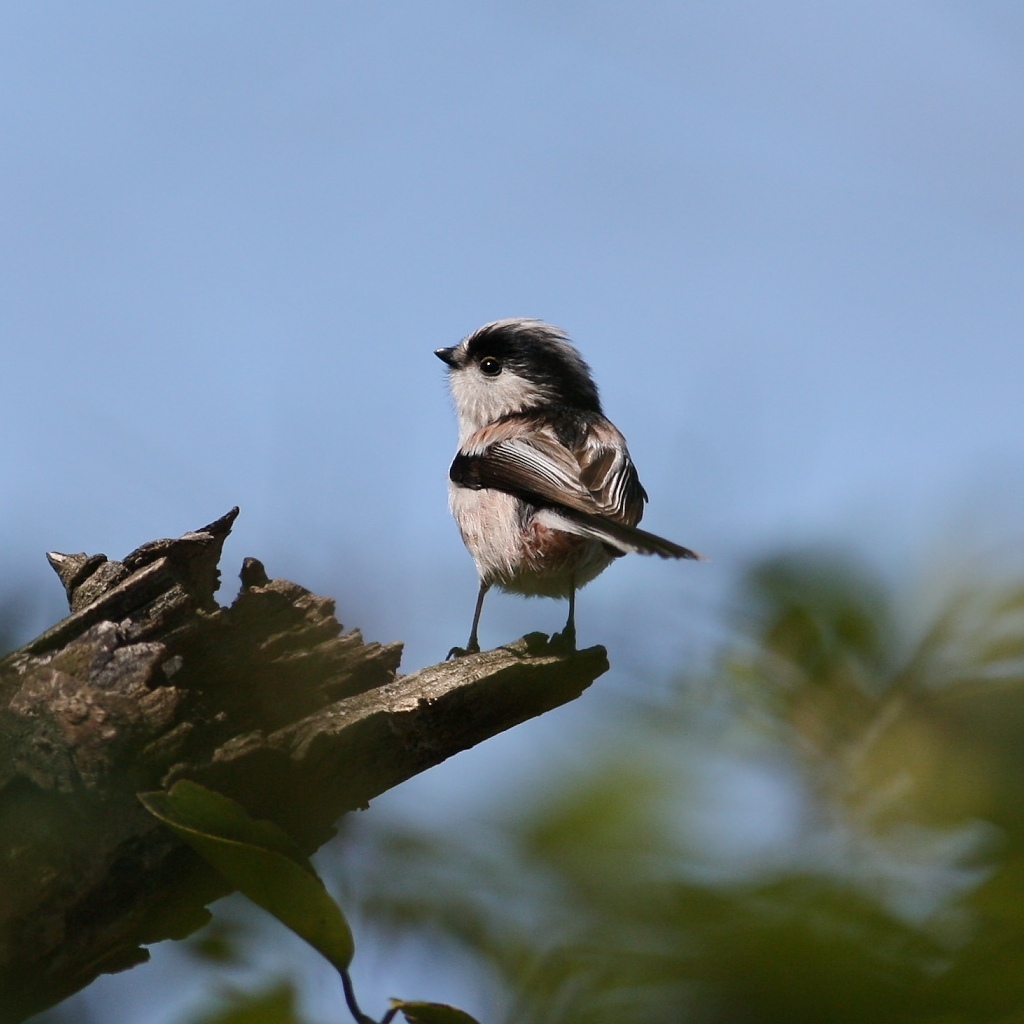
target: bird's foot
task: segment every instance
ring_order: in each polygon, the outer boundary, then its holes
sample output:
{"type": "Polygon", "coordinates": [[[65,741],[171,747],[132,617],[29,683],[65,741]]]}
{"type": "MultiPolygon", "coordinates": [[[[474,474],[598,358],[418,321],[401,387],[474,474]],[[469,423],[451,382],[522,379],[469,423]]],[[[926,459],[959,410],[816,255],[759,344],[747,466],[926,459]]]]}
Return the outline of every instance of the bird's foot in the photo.
{"type": "Polygon", "coordinates": [[[577,651],[576,642],[576,633],[574,625],[568,625],[559,633],[553,634],[550,641],[550,647],[555,649],[559,653],[573,653],[577,651]]]}
{"type": "Polygon", "coordinates": [[[480,649],[479,644],[475,641],[471,641],[466,648],[456,646],[450,649],[446,657],[445,661],[461,658],[473,654],[480,653],[480,649]]]}

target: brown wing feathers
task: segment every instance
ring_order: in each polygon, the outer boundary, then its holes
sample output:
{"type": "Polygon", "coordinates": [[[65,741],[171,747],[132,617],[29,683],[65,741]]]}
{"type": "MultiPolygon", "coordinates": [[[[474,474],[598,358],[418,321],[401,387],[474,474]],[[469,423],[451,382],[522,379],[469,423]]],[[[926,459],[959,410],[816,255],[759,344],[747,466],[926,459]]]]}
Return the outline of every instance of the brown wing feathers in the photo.
{"type": "Polygon", "coordinates": [[[453,483],[473,489],[492,488],[511,493],[530,503],[550,509],[577,526],[579,532],[623,550],[674,558],[700,558],[695,552],[633,526],[641,517],[646,496],[626,451],[624,441],[613,426],[604,420],[592,424],[573,451],[568,448],[530,416],[518,416],[506,418],[479,431],[453,461],[449,474],[453,483]],[[611,446],[602,443],[601,433],[610,433],[611,446]]]}

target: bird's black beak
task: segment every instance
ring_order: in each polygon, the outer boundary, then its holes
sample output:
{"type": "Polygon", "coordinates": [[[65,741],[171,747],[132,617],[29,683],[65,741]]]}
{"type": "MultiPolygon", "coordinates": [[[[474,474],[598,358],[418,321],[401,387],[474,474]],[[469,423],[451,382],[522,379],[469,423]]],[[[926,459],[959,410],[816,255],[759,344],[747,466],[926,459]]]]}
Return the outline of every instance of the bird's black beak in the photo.
{"type": "Polygon", "coordinates": [[[450,347],[448,348],[440,348],[435,350],[434,354],[451,368],[458,366],[454,356],[455,348],[450,347]]]}

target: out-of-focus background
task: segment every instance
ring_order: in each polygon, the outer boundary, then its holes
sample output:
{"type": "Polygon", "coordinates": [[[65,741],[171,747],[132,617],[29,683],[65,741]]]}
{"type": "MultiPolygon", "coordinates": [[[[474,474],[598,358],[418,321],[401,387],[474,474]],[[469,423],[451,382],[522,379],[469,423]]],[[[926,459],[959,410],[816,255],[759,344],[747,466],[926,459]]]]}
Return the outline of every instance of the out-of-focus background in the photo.
{"type": "MultiPolygon", "coordinates": [[[[1024,487],[1024,8],[1006,1],[831,3],[195,3],[8,3],[0,11],[0,335],[2,339],[0,616],[6,647],[25,640],[65,613],[59,584],[42,559],[46,549],[122,554],[153,537],[178,535],[242,506],[222,564],[228,602],[244,555],[338,602],[340,619],[374,639],[406,641],[405,670],[436,661],[467,634],[476,580],[447,512],[445,477],[456,434],[437,348],[500,316],[535,315],[566,327],[595,371],[608,412],[626,435],[652,501],[644,525],[712,556],[701,566],[624,559],[580,595],[580,643],[606,643],[614,668],[582,701],[460,757],[377,802],[321,860],[356,917],[360,998],[379,1016],[388,995],[447,999],[489,1021],[1008,1019],[1024,1007],[1024,993],[1000,986],[1024,961],[1024,842],[1015,780],[1024,716],[1019,698],[1024,487]]],[[[285,979],[303,1021],[340,1020],[336,980],[236,901],[223,903],[217,930],[190,948],[157,947],[152,965],[98,983],[58,1011],[61,1020],[182,1024],[206,1019],[228,981],[245,992],[285,979]]],[[[483,644],[563,624],[558,604],[492,596],[485,611],[483,644]]]]}

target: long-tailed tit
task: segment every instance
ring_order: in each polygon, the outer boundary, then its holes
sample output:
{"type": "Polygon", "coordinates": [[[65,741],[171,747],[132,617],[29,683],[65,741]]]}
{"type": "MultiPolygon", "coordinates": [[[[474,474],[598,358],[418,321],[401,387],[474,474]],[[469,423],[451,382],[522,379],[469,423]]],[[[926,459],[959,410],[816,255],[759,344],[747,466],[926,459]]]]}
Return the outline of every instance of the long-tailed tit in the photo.
{"type": "Polygon", "coordinates": [[[575,647],[574,594],[620,556],[633,552],[670,558],[698,559],[696,552],[637,528],[647,499],[621,433],[604,415],[590,370],[562,330],[539,320],[514,318],[488,323],[452,347],[434,352],[446,365],[459,424],[459,449],[449,470],[450,508],[476,565],[480,584],[470,637],[465,649],[454,648],[449,655],[479,652],[478,627],[485,595],[492,586],[517,594],[569,599],[569,612],[564,631],[555,639],[575,647]]]}

